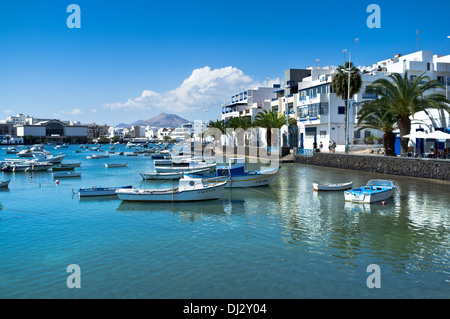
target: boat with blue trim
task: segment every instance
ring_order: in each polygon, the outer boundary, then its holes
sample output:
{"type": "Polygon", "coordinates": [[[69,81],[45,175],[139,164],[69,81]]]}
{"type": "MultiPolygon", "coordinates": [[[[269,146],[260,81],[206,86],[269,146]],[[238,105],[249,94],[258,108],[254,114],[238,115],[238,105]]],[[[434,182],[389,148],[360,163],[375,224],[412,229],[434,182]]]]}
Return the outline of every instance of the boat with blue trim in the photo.
{"type": "Polygon", "coordinates": [[[376,179],[372,180],[369,180],[366,186],[361,187],[349,190],[344,192],[345,201],[348,201],[362,203],[371,203],[385,200],[391,197],[396,187],[392,181],[388,180],[381,180],[376,179]]]}

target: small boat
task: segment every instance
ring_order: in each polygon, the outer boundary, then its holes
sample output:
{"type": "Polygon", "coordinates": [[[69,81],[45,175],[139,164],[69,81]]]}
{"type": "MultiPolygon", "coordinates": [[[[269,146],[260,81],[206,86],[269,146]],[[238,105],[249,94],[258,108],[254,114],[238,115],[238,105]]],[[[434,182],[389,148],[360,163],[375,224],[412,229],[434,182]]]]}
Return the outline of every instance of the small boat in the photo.
{"type": "Polygon", "coordinates": [[[90,157],[93,159],[108,158],[109,158],[109,155],[105,154],[95,154],[90,157]]]}
{"type": "Polygon", "coordinates": [[[11,182],[9,181],[0,181],[0,187],[8,187],[9,183],[11,182]]]}
{"type": "Polygon", "coordinates": [[[313,187],[315,191],[339,191],[351,189],[353,186],[353,182],[349,182],[345,183],[327,184],[323,184],[313,183],[313,187]]]}
{"type": "Polygon", "coordinates": [[[52,173],[53,178],[66,178],[81,177],[81,172],[60,172],[56,173],[52,173]]]}
{"type": "Polygon", "coordinates": [[[220,166],[215,169],[214,173],[207,174],[203,173],[199,174],[194,172],[188,172],[187,175],[192,176],[196,176],[204,178],[205,181],[211,180],[212,181],[228,181],[226,188],[253,187],[268,186],[279,171],[279,167],[272,167],[264,169],[249,171],[245,170],[245,158],[229,158],[229,166],[220,166]]]}
{"type": "Polygon", "coordinates": [[[17,154],[19,151],[18,152],[17,148],[13,147],[8,147],[7,151],[6,149],[6,154],[17,154]]]}
{"type": "Polygon", "coordinates": [[[171,157],[171,155],[170,154],[160,153],[155,153],[151,155],[151,158],[154,159],[170,159],[171,157]]]}
{"type": "Polygon", "coordinates": [[[107,168],[125,167],[127,166],[127,163],[106,163],[105,166],[107,168]]]}
{"type": "Polygon", "coordinates": [[[32,155],[38,163],[39,162],[46,162],[56,164],[60,164],[62,161],[66,156],[66,154],[51,155],[47,154],[44,152],[34,152],[32,155]]]}
{"type": "Polygon", "coordinates": [[[17,153],[17,156],[22,157],[33,157],[33,152],[29,149],[25,149],[27,150],[23,150],[17,153]]]}
{"type": "Polygon", "coordinates": [[[172,165],[167,166],[161,165],[155,166],[155,171],[158,173],[180,172],[184,172],[186,173],[195,171],[199,170],[214,171],[216,167],[216,163],[211,164],[207,164],[203,162],[192,162],[187,165],[180,166],[174,165],[176,166],[172,165]]]}
{"type": "Polygon", "coordinates": [[[136,153],[125,153],[126,156],[138,156],[138,154],[136,153]]]}
{"type": "Polygon", "coordinates": [[[77,163],[73,163],[75,164],[57,164],[52,166],[52,171],[66,171],[73,170],[77,167],[79,167],[79,164],[77,163]]]}
{"type": "Polygon", "coordinates": [[[208,184],[203,183],[201,178],[184,177],[179,180],[179,184],[177,188],[161,189],[121,189],[116,191],[119,198],[124,201],[137,201],[160,202],[178,202],[199,201],[219,199],[227,182],[208,183],[208,184]]]}
{"type": "Polygon", "coordinates": [[[170,173],[162,173],[151,172],[147,173],[139,173],[143,179],[144,180],[173,180],[182,178],[184,174],[180,172],[170,173]]]}
{"type": "Polygon", "coordinates": [[[349,190],[344,192],[345,201],[348,201],[362,203],[371,203],[385,200],[391,197],[396,187],[392,181],[388,180],[369,180],[366,186],[361,187],[349,190]]]}
{"type": "Polygon", "coordinates": [[[0,169],[3,172],[30,172],[41,171],[45,171],[49,169],[53,166],[51,163],[29,162],[24,162],[22,163],[5,163],[0,169]]]}
{"type": "Polygon", "coordinates": [[[132,188],[131,184],[130,186],[118,187],[100,187],[84,188],[80,188],[78,191],[79,198],[80,197],[101,196],[111,196],[116,195],[116,190],[121,189],[130,189],[132,188]]]}

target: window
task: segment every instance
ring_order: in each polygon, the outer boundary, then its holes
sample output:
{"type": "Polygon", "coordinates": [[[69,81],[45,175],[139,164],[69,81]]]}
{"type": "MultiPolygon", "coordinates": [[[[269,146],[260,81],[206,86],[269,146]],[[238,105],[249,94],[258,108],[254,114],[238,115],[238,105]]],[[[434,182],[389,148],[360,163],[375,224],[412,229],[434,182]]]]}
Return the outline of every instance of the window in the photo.
{"type": "Polygon", "coordinates": [[[371,131],[367,130],[364,132],[364,138],[367,138],[371,136],[371,131]]]}
{"type": "Polygon", "coordinates": [[[430,71],[430,63],[427,63],[427,70],[430,71]]]}
{"type": "Polygon", "coordinates": [[[320,131],[320,136],[321,138],[325,138],[326,136],[327,131],[320,131]]]}
{"type": "Polygon", "coordinates": [[[345,114],[345,106],[339,106],[338,109],[338,114],[345,114]]]}
{"type": "Polygon", "coordinates": [[[354,131],[354,138],[357,139],[361,138],[361,136],[360,131],[356,130],[358,131],[354,131]]]}

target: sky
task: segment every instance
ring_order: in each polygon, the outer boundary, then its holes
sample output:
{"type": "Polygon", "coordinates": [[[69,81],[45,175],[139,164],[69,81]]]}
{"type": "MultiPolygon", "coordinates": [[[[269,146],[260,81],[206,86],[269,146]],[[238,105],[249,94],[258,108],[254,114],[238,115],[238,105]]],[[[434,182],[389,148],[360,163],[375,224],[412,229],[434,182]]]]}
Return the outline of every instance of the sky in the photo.
{"type": "Polygon", "coordinates": [[[248,88],[282,81],[284,70],[291,68],[302,68],[344,64],[343,48],[350,52],[359,65],[369,65],[399,53],[404,55],[417,51],[417,30],[419,30],[419,50],[425,50],[444,55],[450,54],[450,30],[448,20],[450,0],[408,1],[349,0],[293,1],[287,3],[272,1],[195,1],[138,1],[54,0],[12,1],[0,0],[0,119],[21,113],[36,117],[114,125],[148,119],[162,112],[176,114],[191,121],[220,119],[221,104],[230,102],[232,95],[248,88]],[[375,12],[366,10],[371,3],[379,6],[380,28],[370,28],[366,20],[375,12]],[[74,12],[66,9],[72,4],[79,5],[80,28],[69,28],[67,22],[74,12]]]}

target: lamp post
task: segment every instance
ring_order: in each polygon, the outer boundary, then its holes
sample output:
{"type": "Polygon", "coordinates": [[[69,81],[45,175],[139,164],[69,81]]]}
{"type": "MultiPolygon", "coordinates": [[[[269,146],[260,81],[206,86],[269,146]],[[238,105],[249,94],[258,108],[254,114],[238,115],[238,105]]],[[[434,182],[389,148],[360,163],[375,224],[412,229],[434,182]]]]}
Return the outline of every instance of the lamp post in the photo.
{"type": "Polygon", "coordinates": [[[346,128],[346,138],[345,151],[346,155],[348,153],[349,143],[349,114],[351,101],[350,96],[350,90],[351,70],[351,53],[349,53],[349,56],[348,69],[343,71],[348,73],[348,88],[347,101],[346,118],[346,122],[347,124],[345,130],[346,128]]]}
{"type": "Polygon", "coordinates": [[[355,41],[356,56],[355,57],[355,67],[358,67],[357,62],[357,47],[359,40],[359,38],[356,38],[355,41]]]}

